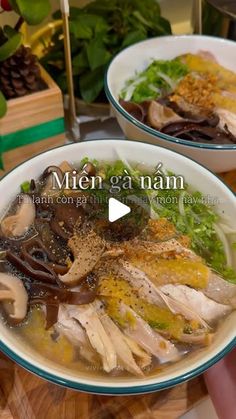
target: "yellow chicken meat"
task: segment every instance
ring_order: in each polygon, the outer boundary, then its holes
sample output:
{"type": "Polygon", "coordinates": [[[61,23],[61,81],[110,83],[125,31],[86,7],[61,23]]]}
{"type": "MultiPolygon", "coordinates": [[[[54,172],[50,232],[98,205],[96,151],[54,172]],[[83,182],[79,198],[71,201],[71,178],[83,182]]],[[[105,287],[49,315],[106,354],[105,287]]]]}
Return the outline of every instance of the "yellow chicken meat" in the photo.
{"type": "Polygon", "coordinates": [[[132,265],[144,272],[149,278],[157,286],[161,286],[167,284],[177,284],[188,285],[194,288],[202,289],[207,287],[210,273],[210,269],[202,263],[196,261],[180,259],[159,259],[153,255],[147,254],[140,258],[133,255],[130,256],[129,261],[132,265]]]}

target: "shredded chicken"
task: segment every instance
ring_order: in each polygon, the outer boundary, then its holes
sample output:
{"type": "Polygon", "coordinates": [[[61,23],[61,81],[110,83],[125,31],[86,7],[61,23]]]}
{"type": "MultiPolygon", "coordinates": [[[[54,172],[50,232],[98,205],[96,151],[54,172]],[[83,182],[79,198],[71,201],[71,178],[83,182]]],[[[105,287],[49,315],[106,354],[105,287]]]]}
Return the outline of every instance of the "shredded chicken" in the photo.
{"type": "MultiPolygon", "coordinates": [[[[134,289],[138,291],[140,297],[145,299],[149,302],[157,305],[161,307],[165,307],[169,308],[172,313],[177,314],[182,314],[186,319],[190,320],[194,320],[198,322],[203,328],[208,328],[207,324],[204,320],[204,318],[197,310],[192,308],[191,304],[187,304],[187,302],[180,299],[175,299],[171,298],[173,293],[164,292],[169,287],[174,290],[181,285],[174,285],[170,284],[159,288],[154,285],[144,273],[127,262],[122,262],[123,270],[123,274],[128,281],[130,282],[134,289]]],[[[190,290],[192,290],[188,287],[184,287],[190,290]]],[[[226,310],[225,314],[228,312],[226,310]]]]}
{"type": "Polygon", "coordinates": [[[153,355],[158,358],[161,363],[165,363],[177,360],[179,359],[180,355],[177,349],[173,343],[164,338],[156,332],[139,316],[130,308],[123,303],[120,303],[120,309],[121,313],[125,314],[128,312],[134,317],[135,321],[135,326],[126,326],[124,329],[125,334],[137,342],[140,346],[153,355]]]}
{"type": "Polygon", "coordinates": [[[88,339],[84,330],[81,326],[78,321],[70,317],[68,308],[64,305],[60,305],[58,315],[58,322],[54,326],[58,333],[66,336],[69,341],[74,345],[79,348],[80,355],[85,359],[90,362],[97,362],[98,358],[88,339]]]}
{"type": "Polygon", "coordinates": [[[121,331],[106,313],[99,301],[97,301],[93,304],[98,314],[102,324],[106,332],[112,341],[117,354],[118,359],[122,366],[128,371],[135,375],[139,376],[143,376],[143,372],[136,363],[133,357],[132,352],[129,346],[126,341],[124,334],[121,331]]]}
{"type": "Polygon", "coordinates": [[[103,367],[106,372],[110,372],[117,367],[117,355],[113,343],[108,335],[105,330],[92,304],[82,306],[69,306],[69,315],[73,318],[79,321],[85,330],[89,340],[92,346],[102,358],[103,367]]]}
{"type": "Polygon", "coordinates": [[[192,310],[192,312],[196,313],[196,317],[200,317],[206,321],[210,323],[214,322],[219,319],[228,314],[233,310],[229,305],[224,305],[216,302],[205,296],[203,292],[194,289],[184,285],[175,285],[169,284],[161,287],[161,291],[168,296],[172,297],[176,301],[183,304],[183,305],[192,310]]]}
{"type": "Polygon", "coordinates": [[[207,288],[203,290],[204,294],[217,302],[228,305],[235,309],[236,307],[236,285],[229,283],[219,276],[217,274],[211,273],[209,280],[209,282],[207,288]]]}

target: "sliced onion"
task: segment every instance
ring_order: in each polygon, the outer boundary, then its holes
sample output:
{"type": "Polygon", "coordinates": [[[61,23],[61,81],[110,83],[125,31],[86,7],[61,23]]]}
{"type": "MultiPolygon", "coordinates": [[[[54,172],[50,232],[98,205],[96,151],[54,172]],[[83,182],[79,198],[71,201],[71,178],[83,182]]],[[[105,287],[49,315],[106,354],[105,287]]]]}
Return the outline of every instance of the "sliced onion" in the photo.
{"type": "Polygon", "coordinates": [[[184,191],[180,194],[179,201],[179,209],[180,215],[184,217],[185,215],[184,200],[183,202],[184,197],[186,194],[186,192],[184,191]]]}
{"type": "Polygon", "coordinates": [[[158,72],[157,75],[161,78],[170,86],[173,91],[174,91],[179,81],[178,79],[178,81],[174,81],[167,75],[161,72],[158,72]]]}
{"type": "Polygon", "coordinates": [[[130,101],[133,95],[135,89],[138,85],[140,83],[146,80],[146,77],[142,76],[132,82],[126,89],[125,95],[124,98],[125,101],[130,101]]]}
{"type": "Polygon", "coordinates": [[[158,94],[161,94],[161,90],[158,88],[153,84],[149,84],[148,86],[150,90],[151,90],[158,94]]]}
{"type": "Polygon", "coordinates": [[[228,266],[232,266],[232,256],[229,243],[224,232],[220,226],[216,224],[214,224],[214,228],[216,233],[221,241],[223,245],[226,257],[227,263],[228,266]]]}

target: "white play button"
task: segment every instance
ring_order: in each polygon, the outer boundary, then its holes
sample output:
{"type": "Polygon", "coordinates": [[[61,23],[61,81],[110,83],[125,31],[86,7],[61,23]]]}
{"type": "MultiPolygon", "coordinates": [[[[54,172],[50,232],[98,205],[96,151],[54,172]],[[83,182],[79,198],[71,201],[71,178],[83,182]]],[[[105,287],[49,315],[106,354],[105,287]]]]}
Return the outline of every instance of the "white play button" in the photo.
{"type": "Polygon", "coordinates": [[[131,212],[131,208],[128,206],[122,203],[116,199],[114,198],[110,198],[109,201],[109,220],[110,222],[114,222],[123,217],[131,212]]]}

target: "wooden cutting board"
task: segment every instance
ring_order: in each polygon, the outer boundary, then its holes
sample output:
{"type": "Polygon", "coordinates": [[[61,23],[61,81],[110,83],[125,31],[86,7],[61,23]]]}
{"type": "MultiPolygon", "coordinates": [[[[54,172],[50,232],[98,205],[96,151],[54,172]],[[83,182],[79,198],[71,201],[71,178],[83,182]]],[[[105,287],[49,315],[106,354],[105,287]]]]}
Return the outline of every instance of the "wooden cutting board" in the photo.
{"type": "Polygon", "coordinates": [[[139,396],[117,397],[97,396],[85,394],[63,388],[45,381],[29,373],[2,355],[0,358],[0,418],[3,419],[115,419],[149,419],[153,418],[157,419],[168,419],[177,418],[184,413],[200,400],[208,394],[202,377],[198,378],[169,390],[151,394],[139,396]]]}
{"type": "MultiPolygon", "coordinates": [[[[20,367],[0,353],[0,419],[176,419],[189,410],[197,403],[207,396],[207,390],[202,376],[171,389],[146,395],[121,397],[103,396],[98,396],[86,394],[63,388],[47,382],[28,372],[20,367]]],[[[221,175],[227,183],[236,191],[236,171],[221,175]]]]}

